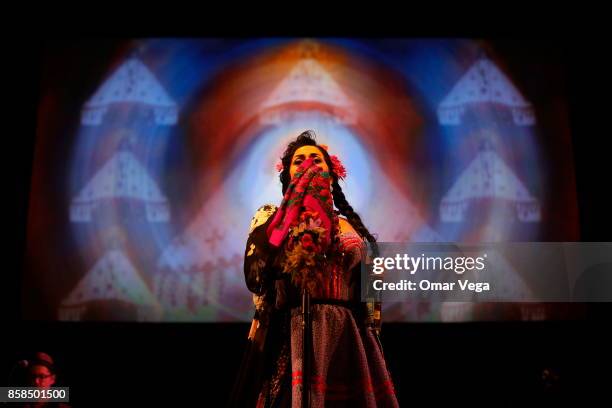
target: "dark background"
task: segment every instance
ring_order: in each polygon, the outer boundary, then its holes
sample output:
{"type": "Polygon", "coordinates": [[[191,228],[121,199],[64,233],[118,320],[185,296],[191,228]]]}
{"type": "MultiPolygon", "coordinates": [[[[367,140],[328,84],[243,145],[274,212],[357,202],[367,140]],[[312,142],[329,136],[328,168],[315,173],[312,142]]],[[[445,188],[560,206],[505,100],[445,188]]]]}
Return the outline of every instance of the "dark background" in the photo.
{"type": "MultiPolygon", "coordinates": [[[[5,255],[13,261],[7,263],[2,284],[7,293],[2,299],[7,302],[1,333],[0,373],[8,373],[24,351],[47,351],[60,364],[62,383],[71,387],[71,399],[74,406],[123,406],[130,402],[139,405],[165,401],[170,406],[217,406],[228,398],[245,346],[249,324],[109,323],[34,322],[21,320],[21,272],[25,242],[25,231],[42,58],[47,43],[40,38],[25,45],[21,51],[28,62],[20,67],[23,82],[15,81],[19,97],[16,102],[23,116],[4,118],[16,127],[6,134],[13,147],[5,157],[10,166],[5,175],[16,182],[14,195],[16,206],[8,217],[10,242],[5,255]]],[[[612,378],[609,362],[612,337],[608,330],[612,308],[607,304],[590,304],[586,318],[578,320],[536,322],[504,322],[383,324],[382,342],[401,406],[410,406],[413,400],[426,397],[429,404],[450,398],[460,401],[477,401],[480,395],[494,393],[502,406],[514,399],[522,402],[534,393],[542,398],[561,401],[569,395],[587,398],[605,392],[612,378]],[[546,369],[556,378],[546,380],[546,369]]],[[[526,56],[537,51],[544,41],[555,45],[556,54],[567,67],[568,99],[580,214],[581,241],[611,241],[606,190],[610,184],[610,159],[606,144],[610,127],[602,85],[609,76],[601,66],[604,50],[588,36],[578,38],[568,35],[535,42],[525,39],[498,39],[495,43],[497,52],[526,56]]],[[[115,42],[99,42],[112,54],[115,42]]]]}

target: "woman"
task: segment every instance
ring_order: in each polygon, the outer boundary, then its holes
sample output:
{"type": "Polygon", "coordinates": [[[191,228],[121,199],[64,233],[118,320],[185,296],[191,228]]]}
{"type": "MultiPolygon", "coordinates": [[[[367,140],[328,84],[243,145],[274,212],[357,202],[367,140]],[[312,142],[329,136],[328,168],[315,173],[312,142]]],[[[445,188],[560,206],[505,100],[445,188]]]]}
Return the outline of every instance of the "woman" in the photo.
{"type": "Polygon", "coordinates": [[[326,146],[317,145],[312,131],[306,131],[289,144],[278,166],[284,199],[279,207],[270,204],[262,206],[253,217],[245,253],[244,271],[247,287],[253,294],[256,311],[248,338],[249,342],[230,405],[266,407],[301,407],[305,398],[310,407],[336,406],[367,407],[398,406],[391,379],[386,366],[378,337],[380,326],[380,304],[360,302],[360,261],[365,250],[364,239],[374,244],[375,240],[346,199],[337,180],[345,177],[345,170],[338,158],[328,154],[326,146]]]}

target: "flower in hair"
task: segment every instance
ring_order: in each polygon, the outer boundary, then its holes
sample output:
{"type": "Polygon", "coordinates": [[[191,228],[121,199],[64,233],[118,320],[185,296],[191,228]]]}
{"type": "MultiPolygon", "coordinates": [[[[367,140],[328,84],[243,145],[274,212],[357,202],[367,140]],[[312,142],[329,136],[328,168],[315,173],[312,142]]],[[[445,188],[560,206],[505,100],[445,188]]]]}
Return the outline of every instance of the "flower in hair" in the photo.
{"type": "Polygon", "coordinates": [[[347,174],[346,170],[339,158],[335,155],[331,155],[330,158],[332,163],[332,167],[335,174],[341,179],[342,179],[346,178],[347,174]]]}

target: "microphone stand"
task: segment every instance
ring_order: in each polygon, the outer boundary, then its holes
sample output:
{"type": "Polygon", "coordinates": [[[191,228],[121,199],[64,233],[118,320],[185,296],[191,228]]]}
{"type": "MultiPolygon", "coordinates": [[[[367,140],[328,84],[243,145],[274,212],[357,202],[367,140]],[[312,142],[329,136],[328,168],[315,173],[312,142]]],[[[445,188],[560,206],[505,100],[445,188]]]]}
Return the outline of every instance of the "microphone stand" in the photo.
{"type": "Polygon", "coordinates": [[[304,287],[302,295],[302,332],[303,336],[302,340],[303,346],[303,352],[302,354],[303,358],[302,381],[303,385],[302,390],[302,408],[308,408],[311,406],[310,383],[311,376],[310,357],[310,341],[312,336],[311,331],[310,300],[310,295],[307,289],[304,287]]]}

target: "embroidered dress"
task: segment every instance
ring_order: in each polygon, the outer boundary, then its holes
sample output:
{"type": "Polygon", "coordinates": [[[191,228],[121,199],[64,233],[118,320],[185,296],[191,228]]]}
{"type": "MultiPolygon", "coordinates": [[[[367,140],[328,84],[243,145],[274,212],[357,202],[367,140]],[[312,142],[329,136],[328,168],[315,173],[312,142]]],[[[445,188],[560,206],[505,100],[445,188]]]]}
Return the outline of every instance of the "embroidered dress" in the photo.
{"type": "Polygon", "coordinates": [[[261,207],[253,217],[245,251],[244,273],[247,287],[253,294],[256,311],[248,338],[248,346],[232,396],[230,406],[259,407],[301,407],[303,381],[302,312],[301,307],[302,291],[306,286],[311,296],[311,306],[310,395],[312,407],[397,407],[398,403],[377,334],[380,324],[380,314],[375,314],[374,305],[360,302],[360,263],[365,246],[362,237],[353,232],[340,231],[338,214],[324,198],[329,196],[320,180],[326,176],[312,167],[297,175],[290,185],[279,208],[269,204],[261,207]],[[313,238],[303,238],[310,233],[313,238]]]}
{"type": "MultiPolygon", "coordinates": [[[[313,407],[353,406],[358,407],[398,407],[392,383],[375,330],[372,308],[360,301],[360,266],[361,252],[364,248],[362,238],[353,233],[340,233],[338,238],[344,251],[345,267],[329,270],[324,273],[328,284],[321,293],[313,297],[311,309],[312,321],[311,399],[313,407]]],[[[301,292],[282,271],[283,252],[269,244],[266,231],[277,208],[271,204],[260,208],[253,220],[245,252],[245,275],[247,286],[253,293],[256,310],[242,367],[233,395],[233,405],[259,407],[299,407],[301,402],[302,378],[302,339],[301,292]]]]}

